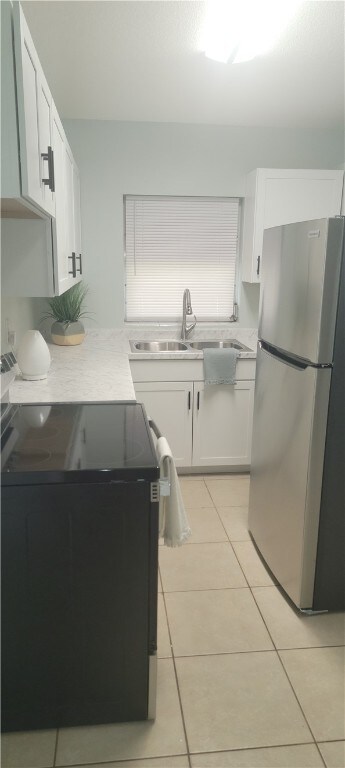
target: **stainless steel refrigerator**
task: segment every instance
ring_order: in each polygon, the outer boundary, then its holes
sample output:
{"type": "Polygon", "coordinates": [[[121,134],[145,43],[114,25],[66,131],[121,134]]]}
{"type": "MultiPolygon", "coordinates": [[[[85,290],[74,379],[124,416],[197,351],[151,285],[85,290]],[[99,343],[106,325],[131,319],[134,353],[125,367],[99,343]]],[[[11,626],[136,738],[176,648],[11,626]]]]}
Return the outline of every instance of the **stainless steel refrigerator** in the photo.
{"type": "Polygon", "coordinates": [[[257,547],[276,579],[297,607],[309,611],[335,610],[345,607],[345,573],[345,305],[344,216],[287,225],[266,230],[264,239],[255,397],[249,515],[249,529],[257,547]]]}

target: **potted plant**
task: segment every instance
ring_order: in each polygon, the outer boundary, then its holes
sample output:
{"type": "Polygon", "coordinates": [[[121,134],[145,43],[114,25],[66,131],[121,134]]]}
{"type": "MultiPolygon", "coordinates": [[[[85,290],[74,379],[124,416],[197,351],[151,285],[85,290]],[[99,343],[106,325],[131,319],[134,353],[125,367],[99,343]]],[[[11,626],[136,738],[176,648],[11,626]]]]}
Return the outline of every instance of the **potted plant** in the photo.
{"type": "Polygon", "coordinates": [[[42,320],[50,318],[54,319],[51,329],[51,338],[54,343],[60,345],[76,345],[81,344],[85,336],[85,330],[80,318],[88,314],[83,309],[85,297],[88,291],[88,287],[82,282],[80,282],[75,285],[59,296],[48,299],[49,310],[42,316],[42,320]]]}

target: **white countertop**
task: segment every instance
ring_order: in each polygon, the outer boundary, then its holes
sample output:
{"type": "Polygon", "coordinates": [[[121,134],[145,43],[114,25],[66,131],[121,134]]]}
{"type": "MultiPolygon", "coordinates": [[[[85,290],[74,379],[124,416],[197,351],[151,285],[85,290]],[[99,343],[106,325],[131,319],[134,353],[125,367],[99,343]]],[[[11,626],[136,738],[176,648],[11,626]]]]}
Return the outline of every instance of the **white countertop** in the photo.
{"type": "MultiPolygon", "coordinates": [[[[85,339],[81,345],[67,347],[49,344],[52,360],[47,379],[39,381],[25,381],[19,374],[10,388],[10,400],[14,403],[81,402],[103,402],[107,401],[126,402],[136,402],[129,360],[147,360],[151,359],[176,360],[202,359],[204,354],[201,350],[152,353],[145,352],[135,353],[131,352],[129,339],[139,340],[180,339],[180,328],[148,327],[140,325],[117,329],[86,330],[85,339]]],[[[257,334],[256,329],[226,329],[196,328],[191,340],[236,338],[252,351],[239,352],[239,358],[256,359],[257,334]]]]}
{"type": "Polygon", "coordinates": [[[102,402],[106,401],[129,402],[136,402],[136,398],[128,358],[129,345],[124,331],[110,330],[94,331],[87,331],[82,345],[67,347],[49,344],[52,360],[47,379],[39,381],[25,381],[19,375],[10,387],[10,401],[16,403],[79,402],[102,402]]]}

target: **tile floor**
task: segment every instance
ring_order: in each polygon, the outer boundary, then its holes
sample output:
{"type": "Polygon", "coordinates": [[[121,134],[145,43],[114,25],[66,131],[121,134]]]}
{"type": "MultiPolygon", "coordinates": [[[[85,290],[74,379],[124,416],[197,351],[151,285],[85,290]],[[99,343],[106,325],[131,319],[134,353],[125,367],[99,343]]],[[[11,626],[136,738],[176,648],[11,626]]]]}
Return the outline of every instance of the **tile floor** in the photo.
{"type": "Polygon", "coordinates": [[[131,723],[4,735],[2,745],[2,768],[47,768],[67,766],[87,766],[91,768],[261,768],[344,768],[344,615],[338,614],[301,617],[285,600],[260,561],[247,533],[248,475],[182,477],[181,485],[193,533],[191,541],[179,550],[160,547],[157,720],[153,723],[131,723]]]}

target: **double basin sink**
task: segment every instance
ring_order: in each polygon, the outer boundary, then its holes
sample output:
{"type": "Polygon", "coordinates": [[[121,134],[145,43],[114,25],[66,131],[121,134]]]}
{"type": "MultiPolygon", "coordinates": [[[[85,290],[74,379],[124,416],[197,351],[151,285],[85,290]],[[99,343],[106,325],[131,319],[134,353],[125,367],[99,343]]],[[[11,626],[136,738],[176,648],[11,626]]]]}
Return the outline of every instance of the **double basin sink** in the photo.
{"type": "Polygon", "coordinates": [[[186,341],[166,341],[162,340],[156,341],[131,341],[130,344],[132,352],[141,352],[158,353],[163,352],[203,350],[207,348],[232,348],[241,351],[251,351],[250,349],[235,339],[230,340],[186,341]]]}

